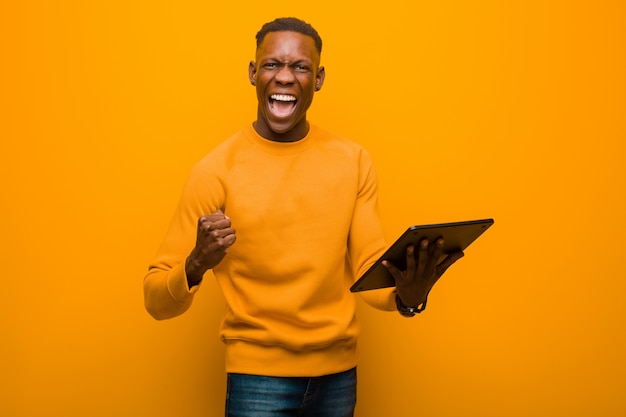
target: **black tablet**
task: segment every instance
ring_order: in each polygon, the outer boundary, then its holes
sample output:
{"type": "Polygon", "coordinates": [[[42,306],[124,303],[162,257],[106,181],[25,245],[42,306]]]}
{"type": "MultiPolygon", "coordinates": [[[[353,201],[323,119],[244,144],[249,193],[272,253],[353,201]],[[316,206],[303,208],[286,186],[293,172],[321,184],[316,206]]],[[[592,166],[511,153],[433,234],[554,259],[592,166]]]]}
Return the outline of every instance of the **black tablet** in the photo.
{"type": "Polygon", "coordinates": [[[394,279],[382,262],[388,260],[401,270],[406,270],[406,248],[410,245],[418,246],[419,242],[425,238],[432,242],[440,237],[444,238],[444,244],[441,261],[449,254],[457,251],[464,250],[494,223],[493,219],[478,220],[414,226],[409,227],[374,264],[359,278],[351,288],[351,292],[357,292],[396,286],[394,279]]]}

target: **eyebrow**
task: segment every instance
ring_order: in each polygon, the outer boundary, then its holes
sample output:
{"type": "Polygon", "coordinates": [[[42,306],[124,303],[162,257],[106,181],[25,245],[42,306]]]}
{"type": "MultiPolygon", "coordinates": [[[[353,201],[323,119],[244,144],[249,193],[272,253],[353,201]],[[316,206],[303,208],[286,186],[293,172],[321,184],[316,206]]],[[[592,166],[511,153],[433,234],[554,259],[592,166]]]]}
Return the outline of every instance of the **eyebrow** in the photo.
{"type": "MultiPolygon", "coordinates": [[[[308,59],[302,58],[289,63],[290,65],[305,64],[310,66],[313,65],[313,61],[308,59]]],[[[261,63],[268,62],[275,62],[282,63],[284,62],[280,59],[275,57],[267,57],[263,59],[262,58],[261,63]]]]}

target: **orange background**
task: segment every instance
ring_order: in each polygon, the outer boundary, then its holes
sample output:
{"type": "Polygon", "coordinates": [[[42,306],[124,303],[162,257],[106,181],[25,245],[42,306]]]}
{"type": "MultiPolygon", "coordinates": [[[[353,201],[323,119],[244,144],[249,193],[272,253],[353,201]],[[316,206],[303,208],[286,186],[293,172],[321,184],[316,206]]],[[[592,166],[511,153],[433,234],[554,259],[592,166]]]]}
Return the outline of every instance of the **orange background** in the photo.
{"type": "Polygon", "coordinates": [[[390,240],[410,224],[493,217],[496,223],[434,289],[426,313],[411,321],[358,304],[362,325],[358,416],[614,416],[626,414],[626,267],[623,262],[626,203],[626,8],[621,1],[539,1],[420,2],[389,0],[368,5],[359,1],[275,2],[145,1],[67,1],[0,2],[0,192],[2,288],[0,292],[0,415],[10,417],[69,416],[218,416],[223,414],[225,379],[217,328],[223,302],[214,282],[207,280],[190,311],[172,321],[156,322],[143,310],[142,279],[164,233],[190,167],[215,145],[255,117],[255,94],[246,77],[248,63],[254,54],[254,35],[263,23],[278,16],[295,15],[311,22],[323,36],[327,79],[310,112],[310,120],[367,146],[379,170],[381,207],[390,240]]]}

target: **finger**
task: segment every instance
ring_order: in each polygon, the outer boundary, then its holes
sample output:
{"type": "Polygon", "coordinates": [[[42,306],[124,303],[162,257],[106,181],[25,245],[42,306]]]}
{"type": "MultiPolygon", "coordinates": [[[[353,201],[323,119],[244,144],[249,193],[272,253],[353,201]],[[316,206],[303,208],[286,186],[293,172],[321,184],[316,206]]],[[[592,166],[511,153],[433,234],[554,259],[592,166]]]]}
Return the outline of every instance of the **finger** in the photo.
{"type": "Polygon", "coordinates": [[[209,221],[213,223],[226,219],[228,219],[228,217],[222,214],[213,213],[213,214],[206,216],[208,220],[209,221]]]}
{"type": "Polygon", "coordinates": [[[210,220],[210,216],[204,215],[199,218],[198,223],[198,230],[207,231],[207,232],[211,230],[212,221],[210,220]]]}
{"type": "Polygon", "coordinates": [[[219,251],[225,251],[235,242],[236,238],[234,229],[230,229],[230,231],[225,232],[222,230],[217,230],[211,231],[207,238],[203,241],[204,246],[207,250],[216,252],[219,251]]]}
{"type": "Polygon", "coordinates": [[[443,248],[444,242],[443,238],[438,238],[434,243],[430,245],[429,249],[428,260],[426,265],[425,272],[429,277],[434,274],[438,264],[443,248]]]}
{"type": "Polygon", "coordinates": [[[211,229],[213,230],[226,229],[231,227],[231,224],[230,219],[226,218],[221,218],[223,219],[216,220],[212,222],[211,229]]]}
{"type": "Polygon", "coordinates": [[[226,219],[230,218],[226,215],[224,213],[221,209],[217,209],[215,212],[211,213],[211,214],[209,217],[216,220],[221,219],[227,218],[226,219]]]}
{"type": "Polygon", "coordinates": [[[437,269],[440,276],[451,266],[457,261],[463,257],[464,257],[464,252],[462,251],[458,251],[449,255],[438,265],[437,269]]]}
{"type": "Polygon", "coordinates": [[[210,214],[208,214],[201,216],[201,218],[206,219],[213,222],[222,219],[227,218],[229,217],[225,215],[221,209],[218,209],[210,214]]]}
{"type": "Polygon", "coordinates": [[[232,245],[236,241],[235,235],[228,235],[227,237],[215,239],[206,246],[215,252],[226,252],[232,245]]]}
{"type": "Polygon", "coordinates": [[[215,214],[201,216],[198,221],[198,230],[206,233],[210,232],[214,230],[223,229],[227,228],[231,226],[230,219],[226,216],[222,214],[217,214],[213,213],[215,214]]]}
{"type": "Polygon", "coordinates": [[[413,245],[409,245],[406,250],[406,276],[412,276],[415,274],[416,266],[415,253],[415,249],[413,245]]]}
{"type": "Polygon", "coordinates": [[[425,269],[428,258],[428,248],[429,244],[428,239],[422,239],[419,244],[417,260],[417,267],[416,272],[418,275],[422,275],[425,269]]]}
{"type": "Polygon", "coordinates": [[[227,227],[229,228],[218,229],[212,230],[210,234],[213,238],[218,239],[224,239],[230,235],[234,235],[235,233],[235,229],[231,227],[227,227]]]}
{"type": "Polygon", "coordinates": [[[382,263],[384,267],[385,266],[390,273],[394,279],[396,283],[396,285],[401,282],[402,282],[403,274],[395,265],[390,262],[386,260],[382,261],[382,263]]]}
{"type": "Polygon", "coordinates": [[[236,235],[235,233],[231,233],[224,237],[223,236],[223,241],[226,247],[230,247],[231,246],[235,243],[236,239],[236,235]]]}

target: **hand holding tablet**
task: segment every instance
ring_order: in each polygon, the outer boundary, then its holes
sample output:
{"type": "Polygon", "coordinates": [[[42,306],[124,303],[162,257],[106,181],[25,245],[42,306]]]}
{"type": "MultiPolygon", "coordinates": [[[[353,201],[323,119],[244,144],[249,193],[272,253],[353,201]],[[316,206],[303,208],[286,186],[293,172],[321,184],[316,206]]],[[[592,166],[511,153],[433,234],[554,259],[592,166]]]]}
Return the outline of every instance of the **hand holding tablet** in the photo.
{"type": "Polygon", "coordinates": [[[446,260],[448,255],[463,251],[494,223],[493,219],[476,220],[428,225],[410,226],[391,246],[355,283],[350,290],[356,292],[396,286],[396,280],[387,267],[383,265],[383,261],[388,261],[399,271],[407,271],[407,248],[411,246],[420,251],[420,242],[427,240],[431,251],[437,251],[438,258],[435,265],[417,265],[416,268],[434,267],[439,266],[443,271],[459,258],[446,260]],[[436,242],[443,237],[443,245],[439,248],[436,242]]]}

